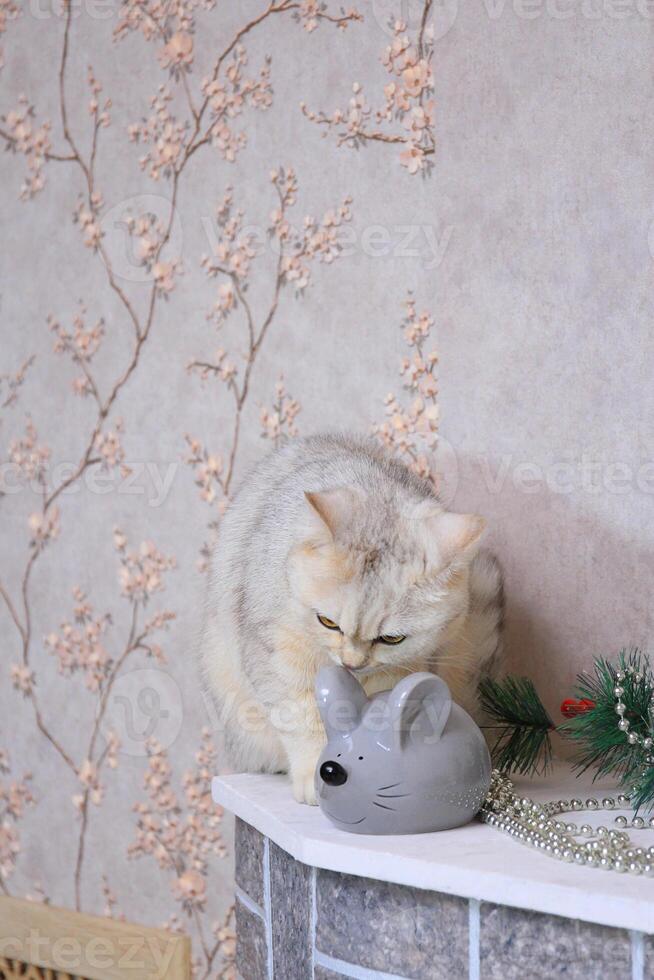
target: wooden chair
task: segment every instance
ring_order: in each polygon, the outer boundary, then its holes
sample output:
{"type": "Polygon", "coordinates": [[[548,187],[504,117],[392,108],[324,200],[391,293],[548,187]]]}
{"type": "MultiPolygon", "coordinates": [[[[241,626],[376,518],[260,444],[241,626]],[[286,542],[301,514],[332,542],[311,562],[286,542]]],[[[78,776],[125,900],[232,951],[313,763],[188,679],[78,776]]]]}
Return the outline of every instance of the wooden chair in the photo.
{"type": "Polygon", "coordinates": [[[191,947],[190,938],[160,929],[146,927],[109,918],[92,916],[49,905],[0,896],[0,980],[103,980],[191,980],[191,947]]]}

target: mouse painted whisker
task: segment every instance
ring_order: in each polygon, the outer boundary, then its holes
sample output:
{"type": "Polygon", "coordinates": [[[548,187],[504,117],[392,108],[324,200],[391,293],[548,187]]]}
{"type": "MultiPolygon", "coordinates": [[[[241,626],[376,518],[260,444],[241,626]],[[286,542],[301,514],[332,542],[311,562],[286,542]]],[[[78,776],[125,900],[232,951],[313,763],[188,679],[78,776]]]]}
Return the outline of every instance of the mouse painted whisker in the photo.
{"type": "Polygon", "coordinates": [[[377,789],[376,793],[378,794],[386,790],[393,789],[401,785],[402,785],[402,780],[393,784],[386,785],[377,789]]]}
{"type": "Polygon", "coordinates": [[[390,810],[394,812],[395,812],[395,808],[373,801],[373,805],[386,810],[390,810]]]}

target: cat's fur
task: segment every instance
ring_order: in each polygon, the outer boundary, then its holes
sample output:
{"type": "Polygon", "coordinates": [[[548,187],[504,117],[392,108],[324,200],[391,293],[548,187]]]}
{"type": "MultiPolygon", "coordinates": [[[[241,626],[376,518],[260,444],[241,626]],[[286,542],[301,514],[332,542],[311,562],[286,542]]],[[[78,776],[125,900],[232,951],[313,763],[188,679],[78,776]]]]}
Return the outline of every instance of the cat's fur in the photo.
{"type": "Polygon", "coordinates": [[[353,668],[369,693],[391,687],[407,672],[431,670],[445,677],[455,700],[474,714],[479,676],[495,671],[502,653],[503,578],[494,556],[477,548],[485,524],[480,517],[445,513],[429,485],[370,441],[350,436],[323,435],[296,441],[265,458],[251,473],[222,521],[209,579],[201,653],[204,678],[218,706],[228,754],[234,767],[250,771],[290,771],[295,795],[299,801],[314,803],[313,771],[325,737],[313,695],[316,671],[329,660],[353,668]],[[407,635],[399,646],[372,642],[382,634],[407,635]],[[317,613],[339,625],[341,631],[327,629],[318,621],[317,613]]]}

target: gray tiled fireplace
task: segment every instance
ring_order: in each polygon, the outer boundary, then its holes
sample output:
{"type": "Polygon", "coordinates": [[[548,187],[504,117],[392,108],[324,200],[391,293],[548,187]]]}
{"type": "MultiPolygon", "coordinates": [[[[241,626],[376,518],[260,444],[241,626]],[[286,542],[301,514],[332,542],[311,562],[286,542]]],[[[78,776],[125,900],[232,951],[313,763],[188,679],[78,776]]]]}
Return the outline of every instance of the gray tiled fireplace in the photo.
{"type": "Polygon", "coordinates": [[[214,798],[235,811],[237,969],[241,980],[330,980],[337,977],[433,980],[654,980],[654,881],[570,866],[534,853],[479,823],[458,831],[408,838],[366,838],[333,830],[316,809],[296,806],[278,777],[235,776],[215,781],[214,798]],[[479,864],[478,876],[464,873],[465,854],[472,865],[479,864]]]}

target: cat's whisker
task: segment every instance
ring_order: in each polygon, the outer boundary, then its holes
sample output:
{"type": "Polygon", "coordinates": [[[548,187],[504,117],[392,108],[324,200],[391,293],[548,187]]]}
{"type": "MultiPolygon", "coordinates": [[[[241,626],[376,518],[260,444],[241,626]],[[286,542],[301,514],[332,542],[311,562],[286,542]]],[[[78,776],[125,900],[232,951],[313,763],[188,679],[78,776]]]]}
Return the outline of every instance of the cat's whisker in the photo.
{"type": "Polygon", "coordinates": [[[376,792],[378,795],[383,791],[390,789],[393,789],[401,785],[402,785],[402,781],[400,781],[395,783],[384,786],[378,789],[376,792]]]}
{"type": "Polygon", "coordinates": [[[383,809],[388,810],[395,812],[395,808],[373,801],[373,805],[383,809]]]}
{"type": "Polygon", "coordinates": [[[458,650],[454,653],[439,656],[436,662],[436,667],[448,665],[458,666],[462,668],[477,665],[477,658],[474,649],[471,648],[469,651],[464,651],[458,650]]]}
{"type": "Polygon", "coordinates": [[[398,673],[412,674],[416,672],[416,666],[398,664],[394,665],[388,664],[390,665],[380,665],[376,667],[374,673],[374,674],[392,677],[398,673]]]}

